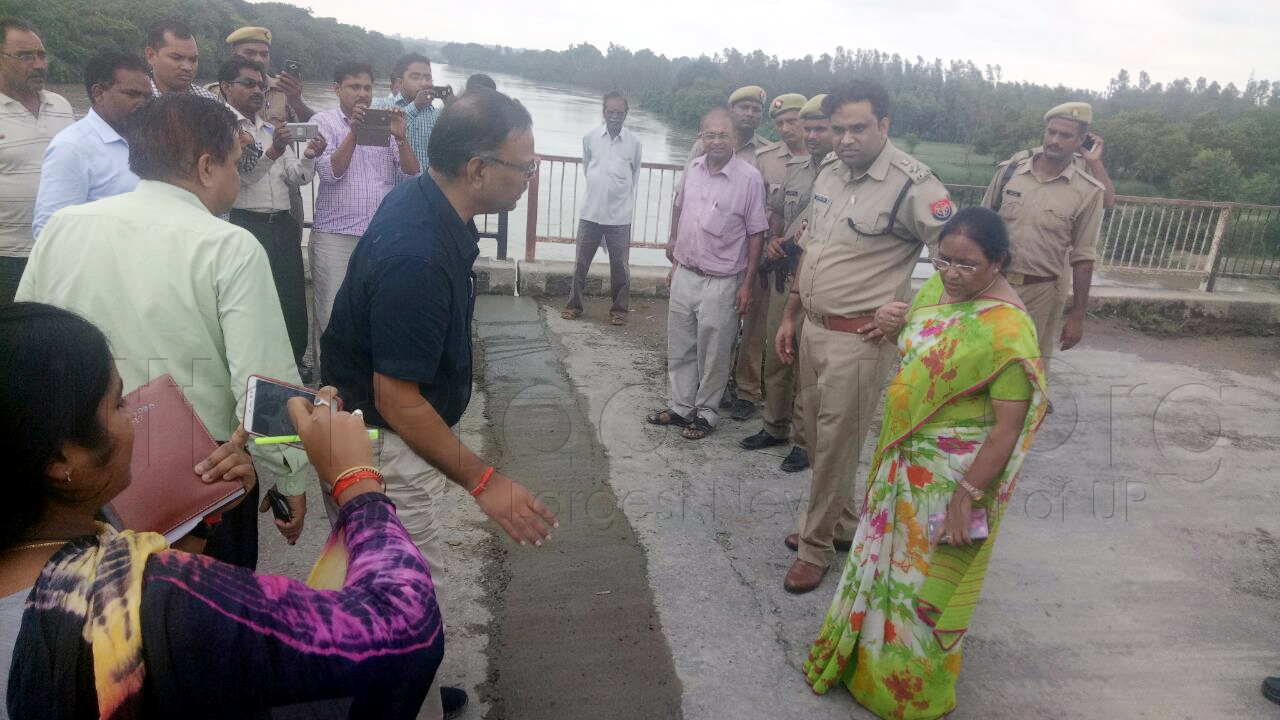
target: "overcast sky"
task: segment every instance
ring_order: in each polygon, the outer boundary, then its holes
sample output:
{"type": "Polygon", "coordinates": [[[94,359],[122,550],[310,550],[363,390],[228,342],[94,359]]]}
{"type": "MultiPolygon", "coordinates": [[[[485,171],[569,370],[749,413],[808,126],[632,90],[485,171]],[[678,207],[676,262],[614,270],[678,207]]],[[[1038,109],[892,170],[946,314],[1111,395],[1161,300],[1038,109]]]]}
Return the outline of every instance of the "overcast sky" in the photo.
{"type": "Polygon", "coordinates": [[[1127,69],[1136,83],[1139,70],[1148,70],[1154,83],[1201,76],[1243,88],[1251,73],[1268,80],[1280,80],[1280,2],[1265,0],[957,0],[861,0],[736,0],[650,0],[639,2],[590,3],[567,0],[485,0],[473,3],[396,0],[356,3],[347,0],[291,0],[312,9],[315,14],[389,34],[445,40],[557,50],[588,41],[605,51],[611,42],[636,50],[646,47],[667,57],[710,55],[729,46],[747,52],[758,48],[781,59],[834,51],[835,47],[877,49],[911,58],[972,60],[977,66],[1001,65],[1005,79],[1102,90],[1121,67],[1127,69]],[[792,13],[792,19],[783,19],[780,9],[792,13]]]}

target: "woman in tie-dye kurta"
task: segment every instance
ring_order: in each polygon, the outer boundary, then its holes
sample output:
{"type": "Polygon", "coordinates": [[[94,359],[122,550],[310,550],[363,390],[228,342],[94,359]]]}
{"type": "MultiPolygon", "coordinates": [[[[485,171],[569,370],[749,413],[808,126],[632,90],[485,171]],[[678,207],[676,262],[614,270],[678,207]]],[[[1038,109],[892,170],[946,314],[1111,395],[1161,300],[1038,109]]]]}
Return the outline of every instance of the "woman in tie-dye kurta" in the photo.
{"type": "MultiPolygon", "coordinates": [[[[84,319],[50,306],[22,303],[0,307],[0,432],[11,441],[7,498],[0,510],[0,586],[31,585],[15,648],[6,698],[9,717],[27,720],[88,718],[258,718],[266,708],[315,700],[351,698],[350,717],[413,718],[422,704],[443,654],[442,625],[428,568],[397,518],[391,502],[370,483],[343,494],[338,520],[318,566],[338,573],[312,572],[311,587],[287,578],[263,576],[201,556],[168,549],[162,535],[115,530],[94,522],[94,510],[127,486],[133,434],[131,415],[103,335],[84,319]]],[[[322,408],[307,444],[323,482],[346,466],[367,464],[371,454],[362,421],[322,408]]]]}
{"type": "Polygon", "coordinates": [[[944,228],[935,264],[940,271],[927,281],[909,308],[899,302],[877,312],[879,332],[898,336],[902,367],[887,389],[883,424],[858,527],[840,584],[803,669],[811,686],[818,694],[843,683],[858,702],[882,717],[902,720],[937,718],[954,709],[962,643],[1016,478],[1045,410],[1045,382],[1033,324],[1000,271],[1009,254],[1007,235],[1000,217],[981,207],[962,210],[944,228]],[[971,542],[968,519],[975,507],[987,509],[989,538],[971,542]],[[945,512],[946,519],[930,537],[928,517],[945,512]]]}

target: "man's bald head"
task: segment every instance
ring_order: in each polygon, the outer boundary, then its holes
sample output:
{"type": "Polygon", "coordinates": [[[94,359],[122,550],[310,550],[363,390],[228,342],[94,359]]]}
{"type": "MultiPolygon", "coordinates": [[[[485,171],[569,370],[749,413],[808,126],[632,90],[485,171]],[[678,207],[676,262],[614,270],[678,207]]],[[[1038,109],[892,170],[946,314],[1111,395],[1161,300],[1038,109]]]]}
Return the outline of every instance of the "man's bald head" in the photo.
{"type": "Polygon", "coordinates": [[[446,106],[437,120],[428,143],[429,167],[447,178],[456,177],[473,157],[496,157],[503,144],[511,135],[531,128],[532,120],[526,108],[517,101],[501,93],[482,88],[465,93],[446,106]]]}

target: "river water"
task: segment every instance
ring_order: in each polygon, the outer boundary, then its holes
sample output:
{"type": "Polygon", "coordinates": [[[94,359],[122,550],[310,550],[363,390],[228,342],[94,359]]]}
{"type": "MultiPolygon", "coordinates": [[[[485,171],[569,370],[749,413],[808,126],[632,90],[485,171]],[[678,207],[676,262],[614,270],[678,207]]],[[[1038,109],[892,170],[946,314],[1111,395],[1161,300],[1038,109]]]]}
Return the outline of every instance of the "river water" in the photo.
{"type": "MultiPolygon", "coordinates": [[[[491,72],[499,90],[522,101],[533,117],[536,149],[540,154],[581,157],[583,133],[601,124],[601,95],[570,86],[534,82],[514,76],[491,72]]],[[[577,167],[544,162],[541,175],[543,188],[539,206],[542,219],[537,234],[572,237],[574,224],[573,197],[581,197],[582,177],[577,167]]],[[[664,119],[633,106],[624,126],[641,138],[644,162],[683,163],[695,138],[694,132],[671,127],[664,119]]],[[[643,173],[636,222],[637,233],[643,232],[646,239],[665,237],[667,210],[661,209],[663,197],[669,196],[673,175],[666,172],[665,183],[655,172],[648,188],[643,173]]],[[[522,257],[528,208],[525,197],[509,217],[509,256],[522,257]]],[[[312,81],[305,84],[304,98],[309,106],[320,111],[338,106],[331,83],[312,81]]],[[[437,84],[450,84],[459,93],[472,70],[435,62],[432,73],[437,84]]],[[[88,100],[82,85],[51,85],[49,89],[67,98],[79,116],[88,111],[88,100]]],[[[537,254],[540,259],[573,259],[573,245],[539,242],[537,254]]],[[[661,252],[636,249],[631,260],[645,264],[666,264],[661,252]]],[[[389,82],[385,79],[375,83],[375,98],[389,95],[389,82]]],[[[481,241],[482,255],[496,256],[495,241],[481,241]]],[[[488,230],[496,230],[496,218],[488,218],[488,230]]],[[[310,193],[304,192],[310,217],[310,193]]],[[[484,219],[476,218],[482,231],[486,230],[484,219]]]]}

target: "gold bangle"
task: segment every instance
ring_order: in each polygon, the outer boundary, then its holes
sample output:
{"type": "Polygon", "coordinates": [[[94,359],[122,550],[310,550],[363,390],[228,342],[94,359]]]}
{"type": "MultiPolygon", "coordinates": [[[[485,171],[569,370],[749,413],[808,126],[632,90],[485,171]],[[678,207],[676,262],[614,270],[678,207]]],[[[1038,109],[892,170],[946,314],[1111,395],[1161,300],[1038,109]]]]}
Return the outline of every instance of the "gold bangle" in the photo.
{"type": "Polygon", "coordinates": [[[380,470],[376,467],[370,466],[356,466],[347,469],[341,473],[335,478],[334,483],[335,485],[346,477],[357,472],[364,471],[370,471],[381,476],[380,470]]]}
{"type": "Polygon", "coordinates": [[[971,484],[966,479],[962,478],[959,481],[960,486],[976,501],[980,501],[984,499],[985,495],[984,491],[979,490],[971,484]]]}

